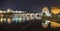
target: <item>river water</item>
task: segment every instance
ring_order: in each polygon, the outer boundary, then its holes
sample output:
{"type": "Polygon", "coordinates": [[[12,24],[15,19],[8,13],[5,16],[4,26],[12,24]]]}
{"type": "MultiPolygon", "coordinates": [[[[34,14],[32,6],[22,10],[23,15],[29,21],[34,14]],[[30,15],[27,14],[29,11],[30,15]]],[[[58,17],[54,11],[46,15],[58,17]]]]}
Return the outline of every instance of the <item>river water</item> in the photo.
{"type": "Polygon", "coordinates": [[[43,21],[37,20],[30,20],[30,21],[22,23],[14,23],[14,22],[10,24],[6,23],[2,23],[2,25],[0,22],[0,31],[59,31],[59,28],[53,29],[52,30],[49,24],[49,27],[45,29],[45,28],[42,27],[41,22],[43,21]]]}

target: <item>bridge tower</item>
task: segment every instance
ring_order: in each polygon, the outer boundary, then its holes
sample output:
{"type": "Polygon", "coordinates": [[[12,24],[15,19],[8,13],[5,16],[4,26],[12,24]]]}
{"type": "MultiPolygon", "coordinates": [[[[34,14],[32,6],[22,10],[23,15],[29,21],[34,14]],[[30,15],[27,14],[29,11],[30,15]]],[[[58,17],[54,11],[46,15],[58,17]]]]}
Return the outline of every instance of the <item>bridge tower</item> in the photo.
{"type": "Polygon", "coordinates": [[[42,12],[43,13],[47,14],[45,15],[47,16],[51,16],[49,12],[49,11],[48,7],[43,7],[42,12]]]}

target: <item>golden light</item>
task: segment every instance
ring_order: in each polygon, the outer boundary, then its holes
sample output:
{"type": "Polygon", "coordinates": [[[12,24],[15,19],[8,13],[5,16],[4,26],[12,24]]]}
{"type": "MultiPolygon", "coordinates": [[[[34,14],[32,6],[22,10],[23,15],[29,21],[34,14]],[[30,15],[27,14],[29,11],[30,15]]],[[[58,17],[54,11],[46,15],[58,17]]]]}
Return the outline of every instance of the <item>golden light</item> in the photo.
{"type": "Polygon", "coordinates": [[[60,12],[60,8],[58,7],[52,7],[51,10],[52,13],[55,14],[59,14],[60,12]]]}
{"type": "Polygon", "coordinates": [[[49,12],[49,11],[48,7],[43,7],[42,12],[44,13],[45,12],[49,12]]]}
{"type": "Polygon", "coordinates": [[[1,18],[0,20],[1,24],[3,22],[3,18],[1,18]]]}
{"type": "Polygon", "coordinates": [[[51,27],[54,28],[60,28],[60,23],[55,22],[51,22],[51,27]]]}
{"type": "Polygon", "coordinates": [[[9,17],[7,21],[8,23],[9,25],[11,23],[11,19],[9,17]]]}
{"type": "Polygon", "coordinates": [[[12,12],[12,9],[7,9],[8,14],[10,12],[12,12]]]}
{"type": "Polygon", "coordinates": [[[0,9],[0,13],[3,13],[2,9],[1,11],[0,9]]]}

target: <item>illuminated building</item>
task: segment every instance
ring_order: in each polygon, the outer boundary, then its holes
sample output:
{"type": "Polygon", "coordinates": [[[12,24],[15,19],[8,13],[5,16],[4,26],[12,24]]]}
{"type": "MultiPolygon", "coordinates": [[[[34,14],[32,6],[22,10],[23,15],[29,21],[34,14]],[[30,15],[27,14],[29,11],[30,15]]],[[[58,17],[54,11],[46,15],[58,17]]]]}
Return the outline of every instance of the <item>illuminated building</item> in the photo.
{"type": "MultiPolygon", "coordinates": [[[[43,7],[42,12],[44,17],[45,16],[52,17],[48,9],[48,7],[43,7]]],[[[42,24],[42,26],[45,28],[47,28],[49,23],[52,22],[48,20],[43,18],[42,21],[43,19],[42,24]]]]}
{"type": "Polygon", "coordinates": [[[40,20],[42,15],[42,13],[26,13],[26,11],[16,11],[18,10],[14,11],[11,9],[7,9],[7,11],[4,11],[0,10],[0,19],[1,17],[0,21],[1,23],[5,22],[9,23],[9,24],[13,22],[18,23],[19,23],[31,20],[38,19],[40,20]]]}
{"type": "Polygon", "coordinates": [[[50,15],[48,7],[43,7],[42,12],[43,13],[47,14],[45,15],[47,16],[51,16],[51,13],[50,15]]]}

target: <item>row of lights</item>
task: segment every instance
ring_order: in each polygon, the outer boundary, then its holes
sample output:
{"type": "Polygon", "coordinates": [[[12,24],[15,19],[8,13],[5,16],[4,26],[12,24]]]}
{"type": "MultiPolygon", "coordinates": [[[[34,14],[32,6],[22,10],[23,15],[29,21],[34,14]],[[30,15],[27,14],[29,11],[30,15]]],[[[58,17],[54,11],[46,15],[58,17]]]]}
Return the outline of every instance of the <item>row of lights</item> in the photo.
{"type": "Polygon", "coordinates": [[[26,13],[28,14],[13,14],[15,15],[11,17],[13,18],[6,17],[8,18],[0,18],[0,23],[3,23],[3,21],[6,22],[11,23],[12,21],[19,22],[19,23],[22,22],[31,20],[36,19],[40,19],[42,17],[40,15],[42,14],[35,14],[29,13],[31,14],[26,13]],[[19,16],[19,17],[18,18],[18,16],[19,16]]]}

